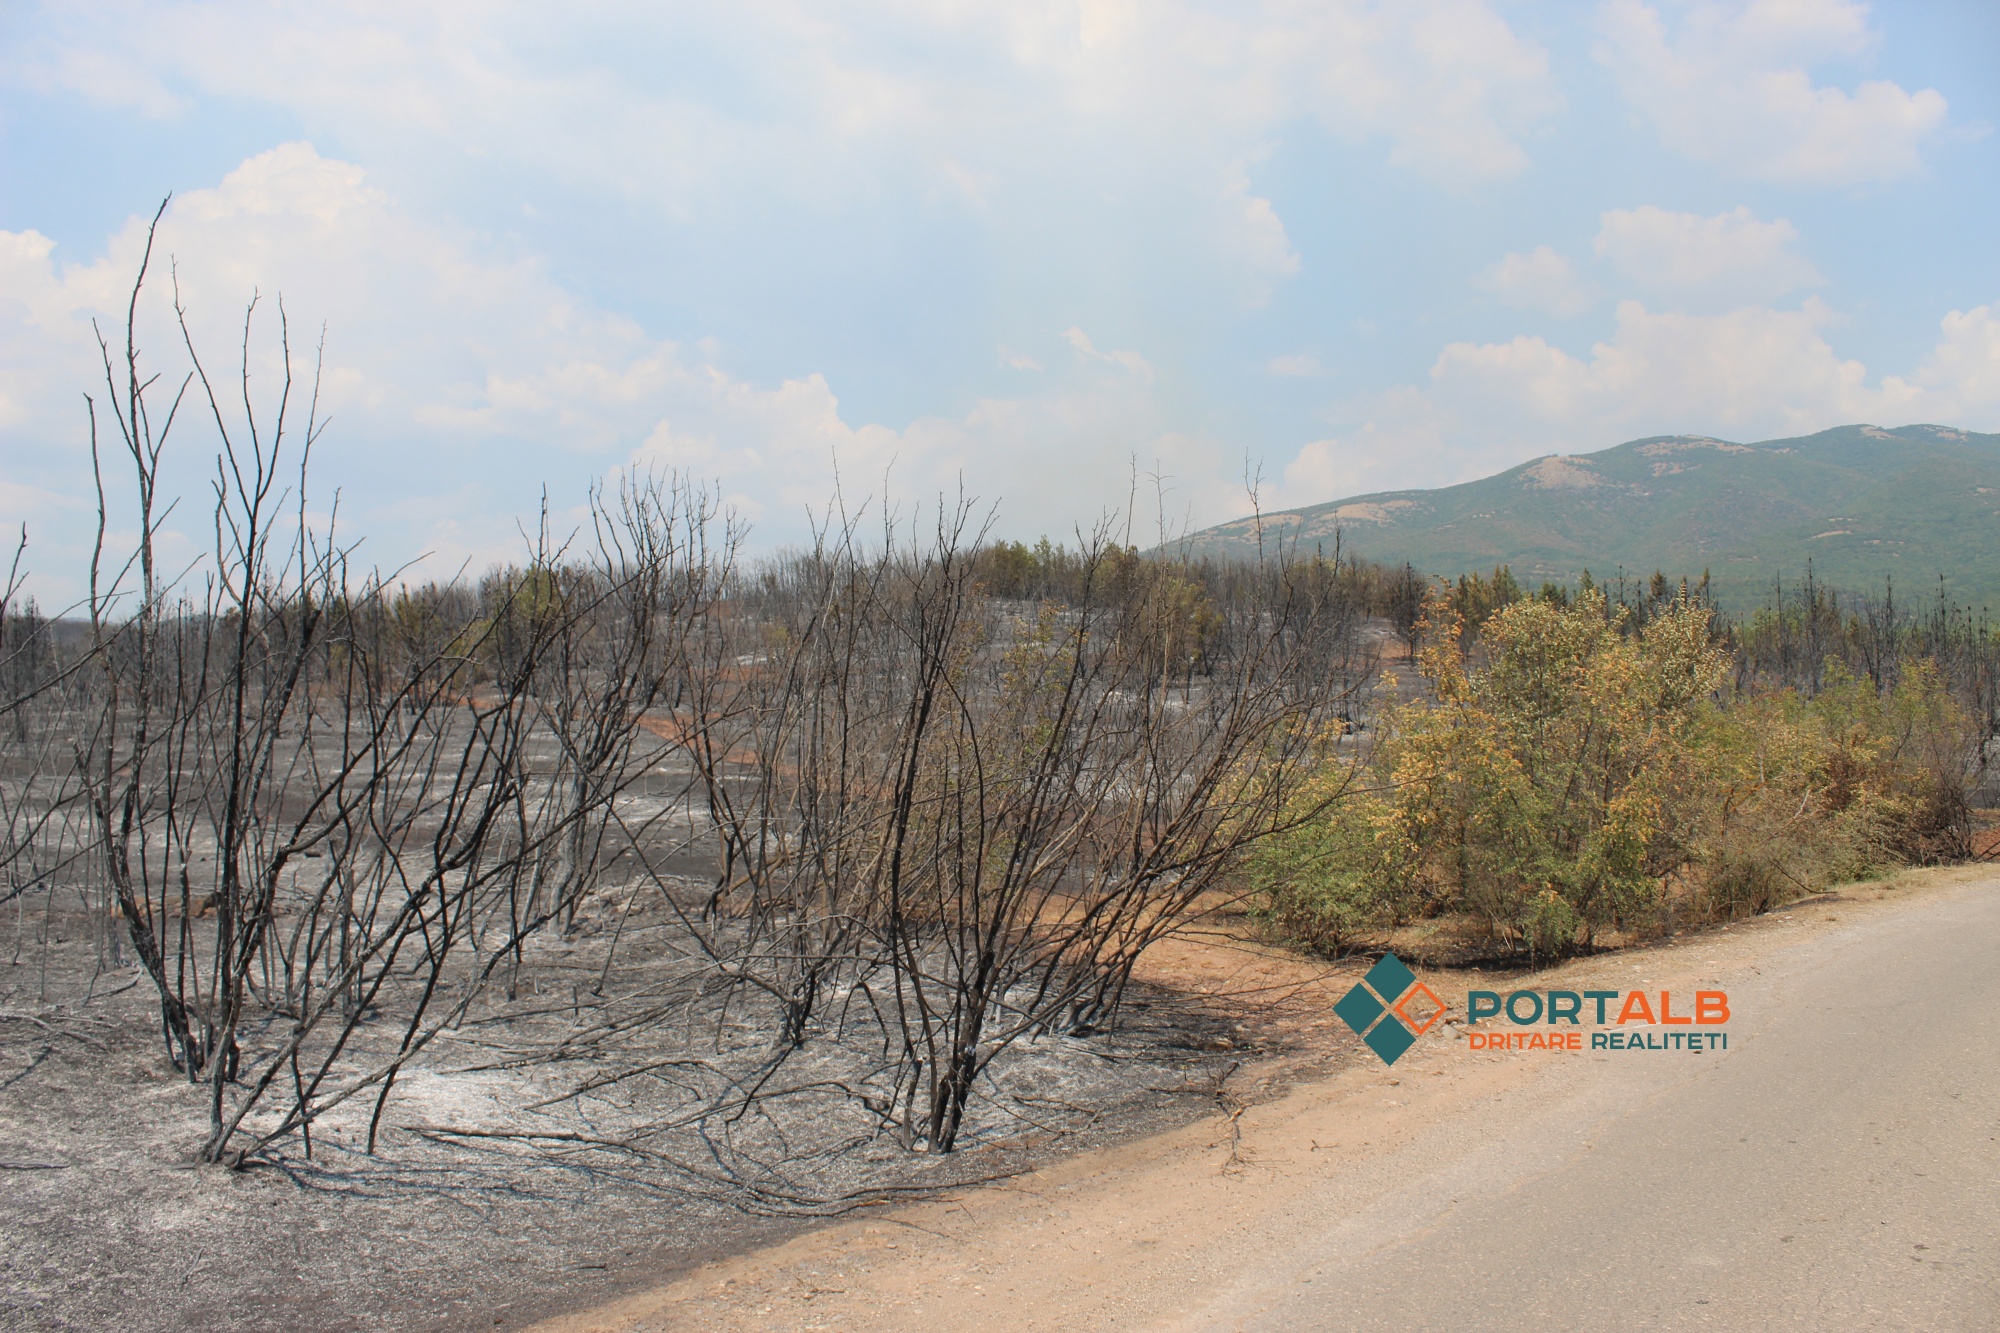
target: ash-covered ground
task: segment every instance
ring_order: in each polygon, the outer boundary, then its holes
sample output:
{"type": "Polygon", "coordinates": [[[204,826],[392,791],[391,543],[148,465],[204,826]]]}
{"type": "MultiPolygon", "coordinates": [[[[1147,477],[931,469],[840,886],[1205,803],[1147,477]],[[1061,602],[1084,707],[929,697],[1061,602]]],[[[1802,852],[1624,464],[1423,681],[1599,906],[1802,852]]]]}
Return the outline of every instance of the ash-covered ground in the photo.
{"type": "MultiPolygon", "coordinates": [[[[565,1097],[589,1071],[557,1062],[496,1068],[495,1053],[544,1043],[563,1006],[516,997],[525,1019],[488,1021],[431,1046],[389,1100],[375,1155],[362,1152],[370,1104],[354,1101],[315,1126],[311,1160],[294,1140],[244,1171],[193,1163],[207,1124],[205,1089],[190,1086],[165,1059],[151,987],[134,968],[103,968],[103,932],[79,919],[0,970],[0,1328],[23,1329],[452,1329],[512,1327],[612,1296],[817,1224],[807,1213],[887,1205],[912,1190],[947,1189],[1211,1114],[1346,1059],[1353,1044],[1325,1020],[1324,967],[1278,965],[1235,942],[1171,941],[1112,1032],[1026,1041],[1000,1060],[984,1083],[957,1153],[910,1153],[891,1134],[859,1132],[850,1099],[799,1103],[728,1126],[658,1130],[670,1096],[630,1078],[605,1096],[565,1097]],[[751,1195],[716,1185],[747,1159],[773,1161],[773,1144],[789,1154],[751,1195]],[[788,1206],[772,1182],[791,1178],[799,1199],[835,1199],[829,1207],[788,1206]],[[483,1127],[525,1128],[546,1137],[480,1139],[483,1127]],[[650,1127],[640,1153],[615,1148],[636,1126],[650,1127]],[[1231,994],[1246,960],[1262,969],[1231,994]]],[[[833,1068],[850,1054],[823,1033],[786,1076],[810,1085],[816,1059],[833,1068]]],[[[559,958],[543,959],[541,992],[560,995],[559,958]]]]}

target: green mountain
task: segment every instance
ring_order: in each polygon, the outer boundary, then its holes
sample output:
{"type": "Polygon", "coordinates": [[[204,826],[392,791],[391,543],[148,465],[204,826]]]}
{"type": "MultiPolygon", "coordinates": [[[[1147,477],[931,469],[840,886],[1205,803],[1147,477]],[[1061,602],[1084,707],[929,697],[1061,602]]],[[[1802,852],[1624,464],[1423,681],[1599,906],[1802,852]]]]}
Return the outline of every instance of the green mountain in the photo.
{"type": "MultiPolygon", "coordinates": [[[[1954,601],[2000,609],[2000,436],[1923,424],[1892,430],[1856,424],[1807,436],[1745,444],[1697,436],[1650,437],[1586,455],[1550,455],[1481,480],[1445,488],[1369,494],[1261,517],[1265,548],[1281,541],[1331,551],[1337,531],[1346,550],[1370,559],[1410,563],[1426,573],[1451,575],[1509,565],[1522,583],[1573,582],[1587,567],[1595,577],[1711,574],[1718,602],[1738,612],[1760,603],[1778,577],[1797,579],[1810,561],[1816,576],[1847,589],[1878,593],[1892,576],[1900,599],[1933,596],[1941,573],[1954,601]]],[[[1196,553],[1242,555],[1255,551],[1258,520],[1246,518],[1204,530],[1189,539],[1196,553]]]]}

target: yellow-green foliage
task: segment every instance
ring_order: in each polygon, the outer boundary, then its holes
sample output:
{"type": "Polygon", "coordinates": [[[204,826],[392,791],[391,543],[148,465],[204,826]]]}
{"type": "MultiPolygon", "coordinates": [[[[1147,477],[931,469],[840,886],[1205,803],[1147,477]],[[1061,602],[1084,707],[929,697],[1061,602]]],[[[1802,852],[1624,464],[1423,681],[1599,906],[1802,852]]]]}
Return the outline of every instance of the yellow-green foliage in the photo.
{"type": "Polygon", "coordinates": [[[1966,712],[1952,699],[1940,672],[1929,661],[1906,665],[1897,684],[1885,694],[1830,662],[1823,691],[1809,701],[1790,691],[1738,699],[1718,720],[1707,740],[1714,805],[1701,846],[1700,906],[1715,915],[1764,910],[1787,898],[1897,864],[1934,862],[1968,856],[1970,828],[1965,796],[1978,736],[1966,712]]]}
{"type": "Polygon", "coordinates": [[[1468,654],[1453,599],[1433,599],[1419,669],[1430,686],[1422,700],[1387,712],[1355,794],[1260,851],[1251,873],[1282,928],[1329,949],[1416,918],[1455,914],[1482,922],[1496,937],[1534,953],[1561,952],[1609,930],[1646,931],[1691,918],[1756,910],[1879,865],[1955,854],[1965,825],[1963,795],[1973,733],[1935,670],[1920,664],[1885,698],[1861,682],[1838,677],[1812,701],[1790,693],[1718,702],[1731,663],[1711,634],[1710,611],[1681,597],[1637,632],[1593,589],[1568,606],[1545,600],[1516,601],[1490,614],[1468,654]]]}

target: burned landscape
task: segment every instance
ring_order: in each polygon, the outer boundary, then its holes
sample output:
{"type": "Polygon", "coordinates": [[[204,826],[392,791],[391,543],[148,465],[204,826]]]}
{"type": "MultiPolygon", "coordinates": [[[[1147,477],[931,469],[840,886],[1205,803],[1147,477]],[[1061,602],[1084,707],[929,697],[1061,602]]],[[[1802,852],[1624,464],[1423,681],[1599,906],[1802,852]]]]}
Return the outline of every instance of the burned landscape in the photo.
{"type": "Polygon", "coordinates": [[[356,0],[10,0],[0,34],[0,621],[0,1332],[1039,1333],[2000,1328],[2000,1061],[1942,1016],[2000,1005],[2000,260],[1988,232],[2000,191],[2000,6],[1877,0],[1309,0],[1305,3],[382,4],[356,0]]]}
{"type": "Polygon", "coordinates": [[[282,312],[250,304],[234,372],[213,377],[184,326],[185,381],[154,378],[129,327],[102,342],[104,386],[88,403],[100,520],[85,600],[50,616],[25,595],[20,551],[0,600],[0,879],[8,967],[0,983],[0,1131],[7,1322],[38,1328],[462,1327],[517,1324],[843,1214],[1011,1177],[1073,1150],[1220,1112],[1225,1137],[1245,1105],[1354,1054],[1328,1017],[1329,985],[1371,954],[1517,969],[1754,915],[1885,867],[1977,856],[2000,693],[2000,638],[1965,608],[1856,597],[1805,579],[1741,624],[1723,620],[1695,579],[1520,587],[1505,567],[1453,583],[1296,544],[1215,562],[1168,543],[1144,552],[1110,519],[1064,545],[996,542],[974,502],[826,508],[808,546],[750,554],[737,517],[688,477],[624,472],[567,528],[545,511],[510,565],[439,583],[361,568],[347,534],[312,501],[310,457],[325,424],[282,312]],[[215,451],[210,549],[169,568],[164,461],[198,424],[215,451]]]}
{"type": "Polygon", "coordinates": [[[203,366],[177,387],[151,378],[127,329],[90,411],[105,534],[137,531],[129,551],[101,534],[87,604],[51,620],[8,589],[0,851],[11,930],[5,1004],[6,1166],[20,1223],[39,1239],[9,1273],[11,1317],[51,1326],[231,1324],[231,1292],[271,1291],[287,1271],[328,1328],[370,1305],[446,1318],[450,1297],[388,1237],[439,1227],[476,1271],[482,1248],[530,1257],[515,1290],[545,1292],[586,1233],[688,1258],[758,1233],[750,1218],[814,1217],[1011,1171],[1053,1142],[1212,1110],[1225,1069],[1211,1014],[1133,976],[1148,946],[1241,899],[1232,877],[1245,847],[1318,808],[1300,795],[1344,742],[1372,668],[1356,566],[1338,559],[1250,565],[1202,583],[1097,531],[1014,589],[967,503],[910,515],[829,513],[813,548],[745,560],[737,528],[697,486],[638,474],[598,494],[580,531],[534,533],[518,565],[471,581],[417,585],[351,572],[344,539],[307,504],[317,385],[293,376],[285,318],[252,307],[231,387],[203,366]],[[194,418],[215,432],[214,549],[191,571],[162,568],[161,458],[194,418]],[[284,378],[268,403],[252,394],[251,347],[275,343],[284,378]],[[322,1248],[301,1238],[357,1211],[376,1220],[322,1248]],[[261,1197],[296,1223],[289,1257],[273,1250],[261,1197]],[[335,1258],[348,1243],[378,1247],[375,1263],[335,1258]]]}

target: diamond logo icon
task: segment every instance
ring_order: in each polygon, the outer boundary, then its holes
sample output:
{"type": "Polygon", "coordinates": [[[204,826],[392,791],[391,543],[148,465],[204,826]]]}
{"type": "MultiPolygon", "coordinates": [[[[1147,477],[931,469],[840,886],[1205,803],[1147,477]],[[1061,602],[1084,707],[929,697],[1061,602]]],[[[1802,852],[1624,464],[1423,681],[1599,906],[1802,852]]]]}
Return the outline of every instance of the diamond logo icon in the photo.
{"type": "Polygon", "coordinates": [[[1385,1006],[1394,1006],[1417,980],[1415,974],[1392,953],[1386,955],[1375,964],[1363,978],[1364,983],[1381,998],[1385,1006]]]}
{"type": "Polygon", "coordinates": [[[1357,984],[1334,1007],[1334,1012],[1358,1035],[1363,1034],[1386,1011],[1386,1007],[1366,989],[1357,984]]]}
{"type": "Polygon", "coordinates": [[[1392,1018],[1387,1018],[1377,1024],[1363,1039],[1364,1043],[1380,1057],[1386,1064],[1391,1065],[1415,1043],[1416,1038],[1399,1022],[1392,1018]]]}
{"type": "Polygon", "coordinates": [[[1386,954],[1334,1006],[1334,1011],[1385,1064],[1393,1065],[1447,1010],[1442,1000],[1393,954],[1386,954]],[[1421,1000],[1429,1009],[1421,1020],[1413,1015],[1410,1007],[1421,1000]]]}
{"type": "Polygon", "coordinates": [[[1445,1002],[1419,980],[1393,1007],[1393,1011],[1417,1036],[1421,1036],[1442,1017],[1446,1010],[1445,1002]],[[1430,1013],[1421,1020],[1414,1017],[1409,1006],[1420,999],[1428,1002],[1430,1013]]]}

